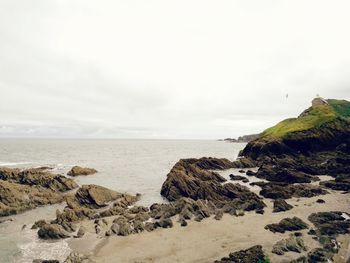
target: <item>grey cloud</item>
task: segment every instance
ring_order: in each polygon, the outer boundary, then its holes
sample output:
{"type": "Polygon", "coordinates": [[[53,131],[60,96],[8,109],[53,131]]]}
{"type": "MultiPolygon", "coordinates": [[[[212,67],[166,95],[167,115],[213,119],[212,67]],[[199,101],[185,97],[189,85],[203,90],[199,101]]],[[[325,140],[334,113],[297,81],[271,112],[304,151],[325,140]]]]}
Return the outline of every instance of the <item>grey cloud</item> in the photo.
{"type": "Polygon", "coordinates": [[[249,4],[243,1],[154,1],[149,2],[139,1],[56,1],[37,0],[29,2],[24,0],[5,0],[0,3],[0,92],[2,99],[0,106],[0,137],[71,137],[160,138],[211,138],[230,137],[259,132],[284,118],[298,115],[307,106],[316,94],[329,98],[340,98],[349,99],[350,37],[346,34],[350,20],[347,11],[350,5],[347,1],[339,1],[335,4],[324,0],[299,1],[254,1],[249,4]]]}

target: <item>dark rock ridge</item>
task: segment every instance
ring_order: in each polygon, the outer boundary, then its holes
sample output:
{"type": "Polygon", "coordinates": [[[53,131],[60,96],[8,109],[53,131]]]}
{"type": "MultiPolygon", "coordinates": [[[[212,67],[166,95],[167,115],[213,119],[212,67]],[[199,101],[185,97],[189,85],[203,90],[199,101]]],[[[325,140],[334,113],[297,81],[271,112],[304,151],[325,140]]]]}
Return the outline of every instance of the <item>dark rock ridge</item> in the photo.
{"type": "Polygon", "coordinates": [[[349,215],[345,213],[343,213],[339,211],[334,211],[332,212],[323,212],[315,213],[311,214],[308,218],[316,227],[317,228],[316,233],[320,235],[335,236],[339,234],[345,234],[350,233],[350,220],[346,220],[343,215],[344,214],[349,215]]]}
{"type": "Polygon", "coordinates": [[[328,192],[320,187],[309,184],[299,184],[277,183],[270,183],[261,182],[259,183],[255,183],[252,185],[257,185],[261,187],[260,195],[264,196],[265,198],[278,199],[288,199],[294,197],[312,197],[327,194],[328,192]]]}
{"type": "Polygon", "coordinates": [[[184,197],[188,197],[195,200],[200,199],[208,200],[213,202],[219,206],[223,206],[226,202],[231,202],[245,210],[254,210],[265,206],[260,197],[253,193],[246,187],[239,184],[224,183],[227,180],[217,173],[210,170],[214,169],[219,170],[235,167],[235,163],[225,159],[207,158],[202,158],[200,159],[184,159],[176,163],[168,175],[166,180],[163,184],[161,190],[161,194],[169,200],[174,201],[184,197]]]}
{"type": "Polygon", "coordinates": [[[300,131],[291,132],[286,136],[281,138],[275,137],[270,137],[262,135],[261,137],[249,143],[244,149],[240,155],[250,157],[254,159],[264,158],[266,156],[278,156],[286,154],[291,155],[299,155],[300,153],[307,154],[310,152],[331,151],[336,150],[336,148],[346,142],[346,149],[350,139],[350,123],[348,119],[340,118],[340,117],[309,129],[300,131]]]}
{"type": "Polygon", "coordinates": [[[308,227],[308,225],[298,217],[295,217],[291,218],[286,218],[282,219],[279,223],[275,224],[269,224],[265,226],[265,229],[269,230],[274,233],[277,232],[281,233],[285,233],[287,231],[296,231],[309,228],[308,227]]]}
{"type": "Polygon", "coordinates": [[[97,170],[93,168],[82,167],[78,166],[74,166],[67,174],[67,175],[75,177],[76,176],[85,175],[89,175],[97,173],[97,170]]]}
{"type": "Polygon", "coordinates": [[[217,260],[213,262],[215,263],[253,263],[268,262],[270,261],[266,261],[266,257],[263,251],[262,246],[258,245],[252,247],[245,250],[241,250],[236,252],[230,253],[228,257],[225,257],[220,260],[217,260]]]}
{"type": "Polygon", "coordinates": [[[293,208],[293,206],[287,203],[285,200],[281,199],[277,199],[274,201],[273,208],[273,212],[280,212],[287,211],[293,208]]]}
{"type": "Polygon", "coordinates": [[[6,168],[0,168],[0,216],[5,216],[18,213],[44,205],[63,202],[66,197],[62,194],[76,188],[77,184],[73,180],[57,174],[52,174],[41,168],[34,168],[25,170],[6,168]]]}

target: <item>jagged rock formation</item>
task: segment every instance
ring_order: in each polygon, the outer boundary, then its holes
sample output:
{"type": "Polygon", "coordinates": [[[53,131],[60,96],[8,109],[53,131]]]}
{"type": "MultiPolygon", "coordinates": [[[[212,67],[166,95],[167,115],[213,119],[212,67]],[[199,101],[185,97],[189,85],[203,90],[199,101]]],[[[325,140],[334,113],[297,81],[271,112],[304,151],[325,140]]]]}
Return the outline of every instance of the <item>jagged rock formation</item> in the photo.
{"type": "Polygon", "coordinates": [[[60,175],[52,174],[43,169],[38,168],[34,169],[20,170],[21,169],[0,168],[0,216],[5,216],[14,214],[43,205],[58,203],[62,202],[65,198],[63,193],[76,188],[77,184],[73,180],[60,175]]]}
{"type": "Polygon", "coordinates": [[[175,165],[167,176],[166,181],[162,184],[161,194],[169,200],[174,201],[184,197],[188,197],[196,200],[201,199],[211,201],[222,207],[225,203],[230,202],[240,208],[246,210],[262,209],[265,205],[257,195],[249,191],[247,187],[237,184],[228,183],[222,184],[227,180],[215,172],[211,171],[211,169],[225,169],[234,167],[234,163],[225,159],[205,158],[199,159],[189,159],[181,160],[177,163],[175,165]]]}

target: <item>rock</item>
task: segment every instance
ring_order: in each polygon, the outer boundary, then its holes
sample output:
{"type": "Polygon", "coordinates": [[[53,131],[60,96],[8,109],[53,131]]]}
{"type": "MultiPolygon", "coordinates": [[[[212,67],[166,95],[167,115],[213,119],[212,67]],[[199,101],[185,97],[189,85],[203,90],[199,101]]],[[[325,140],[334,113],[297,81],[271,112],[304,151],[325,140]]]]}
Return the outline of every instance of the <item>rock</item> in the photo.
{"type": "Polygon", "coordinates": [[[229,175],[231,180],[237,180],[240,181],[248,179],[247,178],[243,176],[231,174],[229,175]]]}
{"type": "MultiPolygon", "coordinates": [[[[95,209],[100,208],[105,206],[110,202],[122,197],[124,195],[117,192],[98,185],[82,185],[78,190],[75,195],[75,201],[76,201],[81,205],[90,208],[95,209]]],[[[135,200],[136,202],[136,197],[135,200]]]]}
{"type": "Polygon", "coordinates": [[[32,225],[31,229],[35,229],[40,228],[48,223],[44,220],[39,220],[37,221],[32,225]]]}
{"type": "Polygon", "coordinates": [[[89,168],[77,166],[74,166],[67,174],[67,175],[75,177],[75,176],[84,175],[89,175],[97,173],[97,170],[93,169],[94,168],[89,168]]]}
{"type": "Polygon", "coordinates": [[[345,234],[350,233],[350,220],[346,220],[342,215],[343,215],[343,213],[339,211],[334,211],[332,212],[320,212],[311,214],[308,218],[316,227],[316,234],[330,236],[336,236],[339,234],[345,234]]]}
{"type": "Polygon", "coordinates": [[[342,179],[331,180],[320,182],[320,185],[324,186],[324,187],[339,191],[350,191],[350,178],[348,179],[342,179]]]}
{"type": "Polygon", "coordinates": [[[277,199],[288,199],[292,197],[310,197],[327,194],[328,192],[323,189],[319,187],[308,184],[297,184],[275,183],[260,183],[259,186],[261,186],[262,190],[261,189],[260,194],[266,198],[277,199]]]}
{"type": "Polygon", "coordinates": [[[217,220],[221,220],[223,216],[223,211],[222,210],[218,210],[215,215],[214,219],[217,220]]]}
{"type": "Polygon", "coordinates": [[[76,252],[71,252],[69,256],[68,256],[64,262],[65,263],[87,263],[92,261],[89,261],[89,257],[76,252]]]}
{"type": "Polygon", "coordinates": [[[269,224],[265,226],[265,229],[269,230],[274,233],[277,232],[281,233],[285,233],[285,231],[297,231],[308,228],[308,225],[299,218],[298,217],[295,217],[291,218],[285,218],[281,220],[278,224],[269,224]]]}
{"type": "Polygon", "coordinates": [[[293,206],[287,203],[285,200],[281,199],[276,199],[275,201],[274,199],[273,212],[280,212],[287,211],[293,208],[293,206]]]}
{"type": "Polygon", "coordinates": [[[155,228],[155,227],[154,223],[148,222],[146,222],[145,225],[145,227],[144,227],[146,231],[150,232],[154,230],[155,228]]]}
{"type": "Polygon", "coordinates": [[[144,212],[148,212],[149,210],[149,208],[142,206],[135,206],[129,209],[129,211],[130,213],[135,214],[141,213],[144,212]]]}
{"type": "Polygon", "coordinates": [[[317,198],[316,203],[324,203],[326,202],[322,199],[318,199],[317,198]]]}
{"type": "Polygon", "coordinates": [[[256,173],[250,170],[249,169],[246,173],[247,176],[252,176],[256,175],[256,173]]]}
{"type": "Polygon", "coordinates": [[[95,230],[96,234],[99,234],[101,231],[101,227],[99,225],[95,225],[95,230]]]}
{"type": "Polygon", "coordinates": [[[64,192],[75,189],[78,185],[71,179],[61,175],[56,174],[52,174],[41,169],[33,168],[24,170],[5,168],[0,168],[0,180],[6,181],[23,185],[34,186],[39,186],[59,192],[64,192]]]}
{"type": "Polygon", "coordinates": [[[133,228],[136,233],[139,233],[144,231],[145,229],[144,223],[141,221],[135,220],[133,223],[133,228]]]}
{"type": "Polygon", "coordinates": [[[41,186],[32,186],[24,185],[7,181],[0,180],[0,216],[7,216],[19,213],[40,206],[50,204],[59,203],[63,201],[64,199],[63,195],[59,192],[54,191],[50,189],[45,188],[41,186]]]}
{"type": "Polygon", "coordinates": [[[112,230],[108,230],[105,232],[105,236],[111,236],[113,234],[112,230]]]}
{"type": "Polygon", "coordinates": [[[264,214],[264,209],[257,209],[256,212],[258,214],[264,214]]]}
{"type": "Polygon", "coordinates": [[[113,233],[118,234],[119,233],[119,229],[120,229],[118,224],[117,223],[113,223],[110,229],[113,233]]]}
{"type": "Polygon", "coordinates": [[[165,219],[162,219],[154,224],[158,227],[167,228],[171,228],[173,227],[173,223],[171,219],[169,218],[165,219]]]}
{"type": "Polygon", "coordinates": [[[290,184],[297,183],[309,183],[313,180],[312,176],[303,172],[295,170],[294,169],[289,167],[287,168],[282,167],[279,165],[266,164],[268,165],[263,164],[259,169],[256,175],[258,178],[262,178],[267,180],[270,181],[277,182],[281,182],[290,184]]]}
{"type": "Polygon", "coordinates": [[[181,220],[179,221],[181,226],[184,227],[188,225],[187,221],[186,220],[182,218],[183,219],[179,219],[181,220]]]}
{"type": "MultiPolygon", "coordinates": [[[[211,201],[217,205],[222,206],[227,202],[231,203],[233,202],[238,206],[237,210],[244,206],[248,209],[255,207],[252,210],[266,206],[261,199],[261,198],[252,192],[246,187],[239,184],[233,184],[231,183],[221,184],[226,180],[215,172],[204,170],[203,167],[210,169],[211,165],[201,165],[207,159],[201,158],[203,159],[190,159],[180,160],[172,169],[162,187],[161,194],[171,201],[174,201],[186,197],[196,200],[202,199],[211,201]]],[[[225,166],[220,166],[221,168],[230,167],[230,162],[225,166]]],[[[218,162],[223,159],[213,159],[218,162]]],[[[210,162],[214,162],[212,158],[209,158],[210,162]]],[[[223,164],[227,164],[225,160],[223,164]]]]}
{"type": "Polygon", "coordinates": [[[149,213],[143,212],[136,214],[134,220],[137,221],[135,220],[141,221],[143,222],[148,220],[150,217],[149,213]]]}
{"type": "Polygon", "coordinates": [[[86,228],[84,226],[80,226],[80,227],[77,233],[76,237],[79,238],[83,237],[84,236],[86,232],[86,228]]]}
{"type": "Polygon", "coordinates": [[[38,234],[39,238],[44,239],[58,239],[67,238],[69,237],[69,233],[60,225],[56,224],[46,224],[39,228],[38,234]]]}
{"type": "Polygon", "coordinates": [[[316,248],[309,252],[307,256],[308,260],[307,262],[330,262],[330,261],[332,258],[332,253],[322,248],[316,248]]]}
{"type": "Polygon", "coordinates": [[[241,169],[242,170],[237,171],[240,173],[247,173],[245,171],[241,169]]]}
{"type": "Polygon", "coordinates": [[[121,222],[119,225],[119,230],[118,235],[121,236],[127,236],[131,234],[132,232],[132,230],[130,224],[127,222],[121,222]]]}
{"type": "Polygon", "coordinates": [[[288,237],[290,238],[280,240],[273,246],[272,253],[279,255],[284,255],[285,253],[286,252],[291,251],[295,252],[300,253],[303,251],[306,251],[307,249],[305,246],[302,238],[293,236],[288,237]]]}
{"type": "Polygon", "coordinates": [[[231,253],[230,252],[229,257],[225,257],[220,260],[215,261],[214,263],[231,263],[229,262],[238,263],[250,263],[257,262],[255,263],[262,262],[269,262],[265,260],[266,258],[262,249],[262,246],[258,245],[250,248],[246,250],[241,250],[237,252],[231,253]]]}
{"type": "Polygon", "coordinates": [[[76,188],[77,184],[73,180],[60,175],[53,174],[41,169],[31,169],[23,170],[6,168],[2,167],[0,170],[0,194],[1,198],[0,203],[0,216],[5,216],[15,214],[44,205],[59,203],[65,199],[62,193],[76,188]]]}

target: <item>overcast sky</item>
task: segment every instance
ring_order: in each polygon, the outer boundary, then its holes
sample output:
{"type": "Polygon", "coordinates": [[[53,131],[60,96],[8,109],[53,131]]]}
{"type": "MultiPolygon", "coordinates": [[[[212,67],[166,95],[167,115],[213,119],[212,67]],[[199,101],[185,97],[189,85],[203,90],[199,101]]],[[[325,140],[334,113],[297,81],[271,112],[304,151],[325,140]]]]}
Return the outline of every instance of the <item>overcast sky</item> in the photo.
{"type": "Polygon", "coordinates": [[[152,1],[41,0],[0,0],[0,137],[75,137],[122,138],[201,138],[215,139],[259,132],[285,118],[295,116],[310,105],[312,98],[319,94],[323,97],[350,99],[350,14],[350,1],[267,0],[217,1],[166,0],[152,1]]]}

